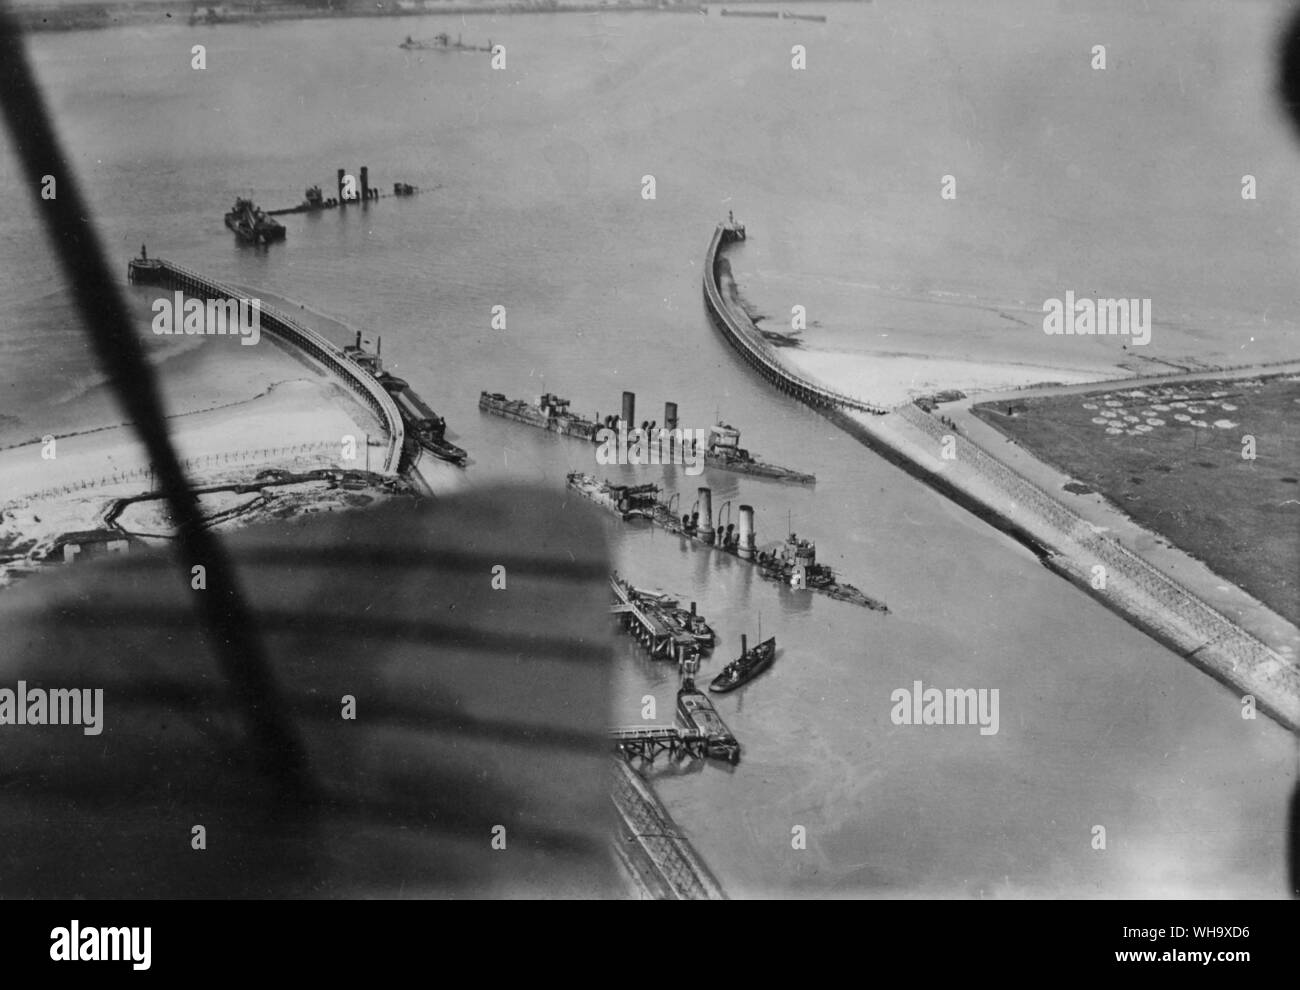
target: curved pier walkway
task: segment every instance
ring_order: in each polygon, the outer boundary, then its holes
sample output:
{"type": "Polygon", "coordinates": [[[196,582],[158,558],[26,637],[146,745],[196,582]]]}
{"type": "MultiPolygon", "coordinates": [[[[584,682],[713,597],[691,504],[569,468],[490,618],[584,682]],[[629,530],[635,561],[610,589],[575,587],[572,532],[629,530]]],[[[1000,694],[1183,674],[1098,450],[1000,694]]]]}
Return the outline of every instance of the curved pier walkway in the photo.
{"type": "Polygon", "coordinates": [[[888,413],[890,409],[830,389],[793,373],[776,358],[770,346],[752,322],[735,313],[723,299],[717,270],[719,249],[731,240],[744,240],[744,227],[733,222],[718,223],[709,245],[704,268],[704,298],[714,322],[728,340],[759,373],[778,388],[815,407],[835,407],[881,415],[888,413]]]}
{"type": "MultiPolygon", "coordinates": [[[[398,474],[401,464],[405,434],[400,414],[392,398],[374,378],[319,333],[273,308],[260,305],[261,329],[298,348],[339,379],[344,386],[356,394],[377,416],[387,431],[389,445],[377,473],[398,474]]],[[[180,265],[161,259],[134,258],[128,264],[128,278],[132,283],[158,286],[203,299],[245,299],[247,295],[230,286],[206,277],[180,265]]]]}

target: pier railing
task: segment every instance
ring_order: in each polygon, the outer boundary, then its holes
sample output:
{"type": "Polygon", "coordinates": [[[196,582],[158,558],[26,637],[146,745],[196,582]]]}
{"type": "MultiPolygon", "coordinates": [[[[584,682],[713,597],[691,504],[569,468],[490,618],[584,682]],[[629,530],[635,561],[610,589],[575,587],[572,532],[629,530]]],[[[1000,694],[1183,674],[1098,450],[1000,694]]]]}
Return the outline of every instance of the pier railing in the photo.
{"type": "Polygon", "coordinates": [[[727,225],[719,223],[710,242],[706,257],[703,282],[706,303],[715,321],[726,337],[756,370],[779,388],[814,406],[837,407],[882,415],[888,413],[890,409],[834,390],[796,374],[775,357],[770,346],[752,325],[745,327],[722,298],[717,271],[718,254],[727,225]]]}
{"type": "MultiPolygon", "coordinates": [[[[262,329],[299,348],[341,379],[384,423],[389,439],[384,459],[378,469],[379,473],[394,474],[398,472],[405,437],[402,419],[393,399],[374,378],[318,332],[273,308],[262,304],[260,308],[262,329]]],[[[203,299],[222,298],[232,299],[245,298],[245,294],[226,284],[199,274],[181,265],[162,259],[151,259],[147,266],[140,266],[140,272],[149,272],[147,281],[182,291],[203,299]]],[[[133,267],[130,271],[133,280],[142,280],[133,267]]]]}

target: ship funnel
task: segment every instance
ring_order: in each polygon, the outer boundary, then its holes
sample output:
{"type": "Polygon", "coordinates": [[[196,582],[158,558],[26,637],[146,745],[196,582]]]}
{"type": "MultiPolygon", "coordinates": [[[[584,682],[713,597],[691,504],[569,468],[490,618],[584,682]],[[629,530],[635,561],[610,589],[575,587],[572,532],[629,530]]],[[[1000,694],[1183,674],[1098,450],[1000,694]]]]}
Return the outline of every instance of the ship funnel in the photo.
{"type": "Polygon", "coordinates": [[[337,170],[337,184],[338,202],[340,206],[344,205],[346,201],[344,195],[344,186],[345,170],[341,168],[337,170]]]}
{"type": "Polygon", "coordinates": [[[355,346],[359,351],[361,347],[362,335],[360,330],[357,330],[356,335],[355,346]]]}
{"type": "Polygon", "coordinates": [[[678,426],[678,417],[677,404],[673,402],[666,402],[664,409],[664,433],[660,435],[667,437],[668,458],[672,458],[675,446],[675,436],[678,426]]]}
{"type": "Polygon", "coordinates": [[[695,617],[696,614],[696,602],[691,600],[690,605],[690,614],[695,617]]]}
{"type": "Polygon", "coordinates": [[[629,430],[634,428],[635,402],[635,393],[625,390],[622,394],[622,419],[626,423],[629,430]]]}
{"type": "Polygon", "coordinates": [[[712,543],[715,531],[713,522],[711,498],[711,488],[701,486],[698,490],[700,509],[700,513],[702,524],[700,528],[699,535],[705,542],[712,543]]]}
{"type": "Polygon", "coordinates": [[[363,202],[369,201],[370,197],[368,167],[364,165],[360,167],[360,188],[361,198],[363,202]]]}
{"type": "Polygon", "coordinates": [[[747,652],[747,638],[746,634],[741,633],[741,656],[743,657],[747,652]]]}
{"type": "Polygon", "coordinates": [[[753,559],[756,547],[756,537],[754,525],[754,511],[751,505],[741,505],[739,509],[739,542],[738,555],[743,559],[753,559]]]}

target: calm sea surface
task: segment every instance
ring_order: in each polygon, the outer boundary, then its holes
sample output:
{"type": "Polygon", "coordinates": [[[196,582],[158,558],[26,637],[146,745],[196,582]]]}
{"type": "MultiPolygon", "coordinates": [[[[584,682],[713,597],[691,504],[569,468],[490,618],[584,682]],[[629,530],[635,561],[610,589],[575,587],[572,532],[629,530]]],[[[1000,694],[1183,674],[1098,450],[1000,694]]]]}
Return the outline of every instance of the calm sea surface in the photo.
{"type": "MultiPolygon", "coordinates": [[[[697,601],[722,638],[707,675],[737,651],[740,633],[775,635],[781,651],[773,671],[718,705],[745,748],[741,766],[657,770],[659,792],[733,895],[1283,896],[1285,808],[1295,762],[1292,740],[1268,720],[1243,721],[1231,693],[1043,569],[1029,553],[886,464],[826,421],[755,380],[709,326],[700,299],[701,258],[714,224],[731,207],[753,234],[734,262],[748,297],[776,321],[796,302],[810,307],[809,346],[1086,365],[1116,359],[1114,352],[1063,355],[1033,322],[1041,300],[1065,291],[1153,297],[1160,355],[1259,360],[1295,354],[1296,148],[1269,101],[1270,59],[1281,8],[1264,4],[1037,5],[826,4],[830,24],[638,14],[356,20],[219,28],[160,27],[40,36],[30,42],[42,81],[116,264],[149,250],[231,282],[274,290],[383,336],[385,359],[446,417],[479,485],[507,478],[561,485],[566,469],[596,470],[590,448],[479,415],[480,388],[522,396],[558,390],[582,412],[614,412],[623,388],[637,392],[641,419],[661,419],[665,399],[679,403],[683,427],[707,427],[719,411],[764,458],[817,474],[815,491],[713,473],[714,501],[754,504],[761,543],[783,537],[789,519],[847,579],[891,605],[891,616],[782,590],[733,560],[692,550],[663,533],[606,522],[625,575],[697,601]],[[239,246],[220,221],[236,194],[283,207],[365,163],[381,189],[400,179],[425,189],[416,199],[286,220],[289,240],[264,252],[239,246]],[[889,694],[918,680],[927,687],[1000,689],[1000,729],[893,726],[889,694]],[[447,31],[507,45],[507,71],[492,72],[487,57],[399,51],[398,41],[447,31]],[[1241,201],[1244,173],[1256,175],[1261,201],[1241,201]],[[939,200],[941,175],[957,176],[958,200],[939,200]],[[1107,45],[1106,72],[1089,69],[1092,45],[1107,45]],[[808,48],[808,71],[789,68],[794,43],[808,48]],[[191,45],[206,45],[207,70],[191,70],[191,45]],[[507,307],[508,330],[489,327],[494,305],[507,307]],[[656,177],[656,200],[639,196],[645,174],[656,177]],[[807,830],[807,849],[791,848],[796,825],[807,830]]],[[[11,193],[0,224],[0,443],[113,419],[8,144],[0,142],[0,179],[11,193]]],[[[614,723],[637,722],[645,693],[671,718],[675,672],[626,648],[614,723]]],[[[620,470],[693,495],[697,479],[649,468],[620,470]]]]}

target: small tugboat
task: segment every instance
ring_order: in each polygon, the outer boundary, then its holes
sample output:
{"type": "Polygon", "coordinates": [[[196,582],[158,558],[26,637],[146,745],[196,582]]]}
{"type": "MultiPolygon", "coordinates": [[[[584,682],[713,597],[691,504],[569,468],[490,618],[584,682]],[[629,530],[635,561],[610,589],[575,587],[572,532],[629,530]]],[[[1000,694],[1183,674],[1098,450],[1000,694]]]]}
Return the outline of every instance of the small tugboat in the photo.
{"type": "Polygon", "coordinates": [[[716,641],[715,633],[702,616],[695,611],[695,603],[692,601],[690,610],[677,607],[671,608],[672,616],[688,636],[692,637],[702,651],[711,651],[716,641]]]}
{"type": "Polygon", "coordinates": [[[760,674],[773,664],[775,656],[775,637],[770,638],[760,643],[751,650],[746,648],[746,638],[742,633],[741,642],[741,655],[726,666],[710,683],[709,690],[716,693],[725,693],[740,687],[760,674]]]}
{"type": "Polygon", "coordinates": [[[225,215],[225,225],[242,240],[249,243],[264,244],[285,239],[287,231],[283,225],[266,214],[249,199],[237,198],[231,211],[225,215]]]}

